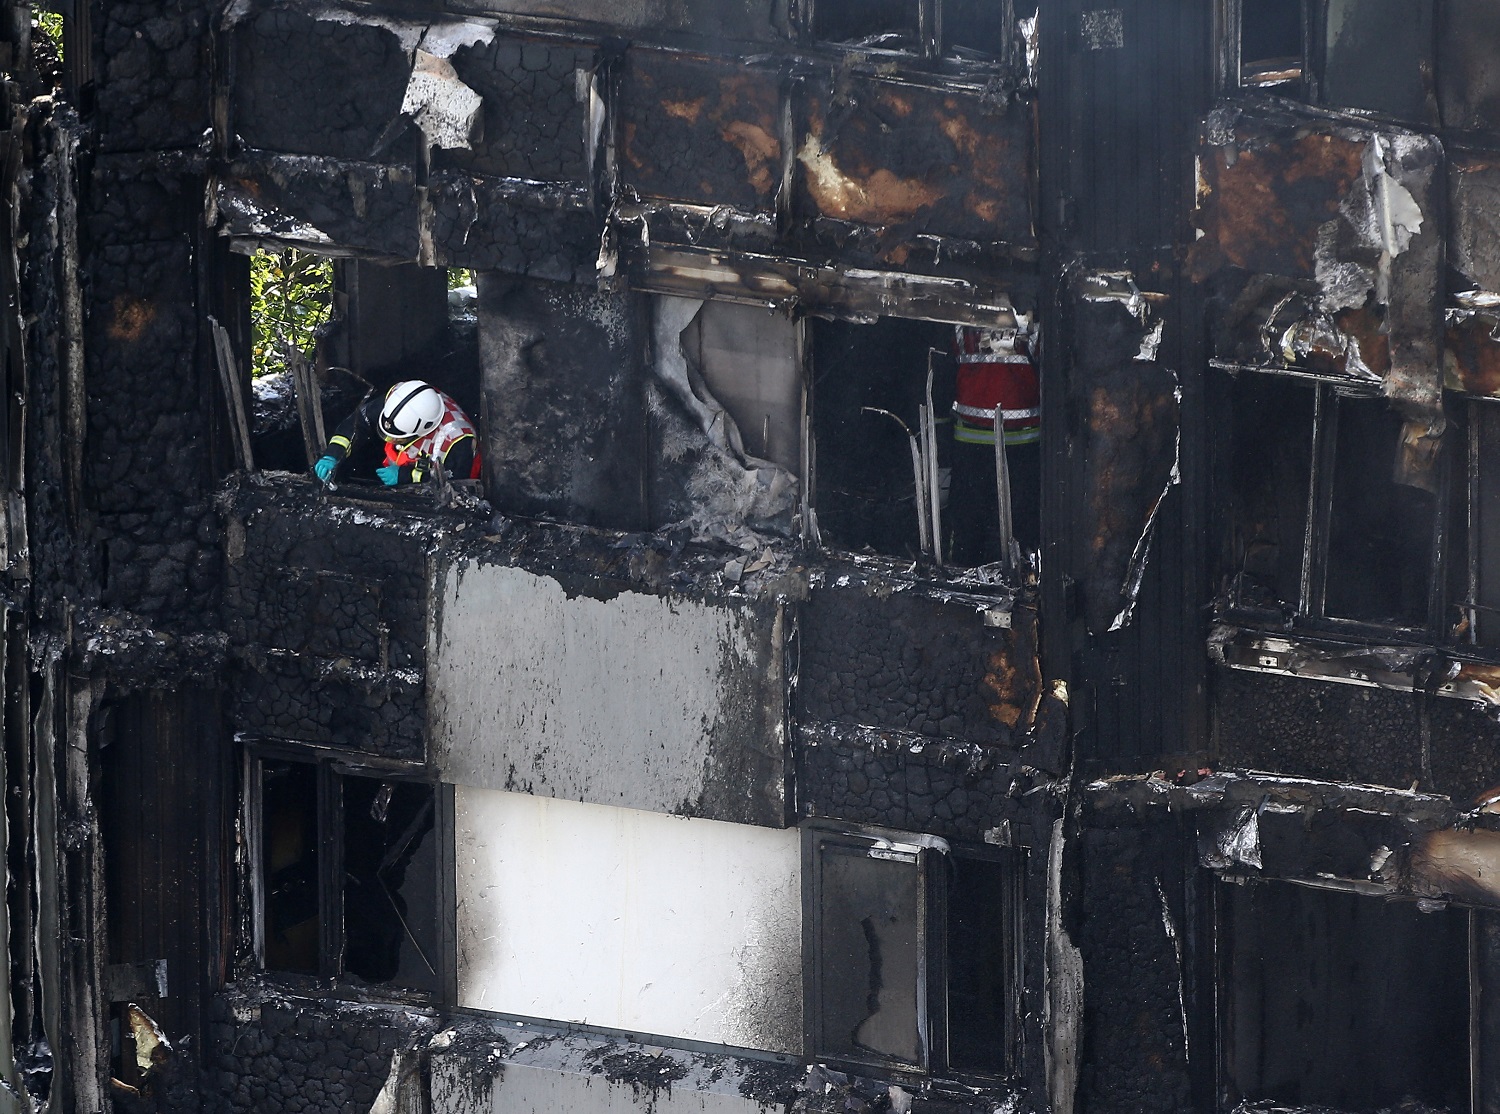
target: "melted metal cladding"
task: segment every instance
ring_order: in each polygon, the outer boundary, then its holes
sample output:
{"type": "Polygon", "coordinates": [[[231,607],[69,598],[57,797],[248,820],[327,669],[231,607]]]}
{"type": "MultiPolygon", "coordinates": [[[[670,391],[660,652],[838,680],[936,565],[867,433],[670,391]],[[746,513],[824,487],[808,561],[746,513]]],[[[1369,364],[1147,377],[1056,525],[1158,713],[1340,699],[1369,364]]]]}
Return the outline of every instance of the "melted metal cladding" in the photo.
{"type": "Polygon", "coordinates": [[[1404,692],[1421,692],[1452,699],[1464,700],[1490,708],[1500,708],[1500,666],[1478,661],[1466,660],[1422,647],[1366,645],[1356,646],[1264,634],[1221,625],[1209,637],[1209,653],[1217,661],[1236,670],[1276,674],[1404,692]]]}
{"type": "Polygon", "coordinates": [[[1398,482],[1427,489],[1434,488],[1436,450],[1443,433],[1440,320],[1434,308],[1444,264],[1444,240],[1439,230],[1443,200],[1437,187],[1443,151],[1435,138],[1411,133],[1368,130],[1306,110],[1266,121],[1220,112],[1210,119],[1200,170],[1198,222],[1202,235],[1192,250],[1193,269],[1201,279],[1226,266],[1253,274],[1282,276],[1317,291],[1304,298],[1301,316],[1286,322],[1284,312],[1298,293],[1283,294],[1263,320],[1264,349],[1273,365],[1319,367],[1357,379],[1380,379],[1382,392],[1407,419],[1398,460],[1398,482]],[[1384,344],[1355,316],[1374,308],[1384,344]]]}

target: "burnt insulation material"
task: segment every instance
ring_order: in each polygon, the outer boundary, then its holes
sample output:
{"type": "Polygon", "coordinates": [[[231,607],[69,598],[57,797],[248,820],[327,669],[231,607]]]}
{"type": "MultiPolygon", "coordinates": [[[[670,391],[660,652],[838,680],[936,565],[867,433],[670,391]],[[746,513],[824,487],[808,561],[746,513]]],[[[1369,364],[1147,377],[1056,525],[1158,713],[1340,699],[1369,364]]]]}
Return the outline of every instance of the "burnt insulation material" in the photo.
{"type": "Polygon", "coordinates": [[[345,248],[406,260],[417,259],[419,242],[419,201],[414,171],[409,167],[362,161],[275,154],[246,149],[217,180],[215,199],[225,234],[250,235],[267,232],[293,240],[332,241],[345,248]]]}
{"type": "Polygon", "coordinates": [[[135,150],[196,147],[211,121],[209,6],[190,0],[168,0],[162,3],[112,3],[98,8],[96,29],[102,41],[102,64],[95,103],[102,150],[135,150]]]}
{"type": "MultiPolygon", "coordinates": [[[[81,264],[90,278],[93,312],[86,317],[84,339],[87,427],[83,474],[97,510],[103,603],[134,611],[152,621],[167,619],[193,629],[213,621],[220,565],[218,523],[211,506],[212,464],[204,428],[214,399],[205,396],[199,362],[195,251],[178,220],[182,184],[155,174],[125,184],[126,173],[108,174],[84,201],[100,201],[108,211],[121,203],[141,206],[128,226],[141,240],[99,242],[81,264]]],[[[83,218],[91,227],[109,220],[86,209],[83,218]]]]}
{"type": "MultiPolygon", "coordinates": [[[[276,8],[260,11],[238,24],[234,33],[237,68],[233,89],[231,129],[249,146],[274,151],[349,159],[369,158],[400,110],[411,68],[410,60],[394,31],[375,25],[321,19],[291,10],[276,8]]],[[[409,164],[416,155],[416,130],[407,129],[398,143],[386,145],[381,158],[409,164]]]]}
{"type": "Polygon", "coordinates": [[[1190,1108],[1182,976],[1175,937],[1184,924],[1181,899],[1182,855],[1166,830],[1086,829],[1077,838],[1081,846],[1082,892],[1089,895],[1072,938],[1083,954],[1086,1028],[1078,1095],[1083,1108],[1095,1113],[1170,1114],[1190,1108]]]}
{"type": "Polygon", "coordinates": [[[984,627],[972,608],[959,608],[908,593],[886,597],[857,591],[815,590],[802,613],[801,661],[797,705],[798,718],[863,724],[929,736],[959,738],[975,743],[1010,743],[1012,730],[991,709],[999,694],[995,672],[1005,661],[1007,631],[984,627]]]}
{"type": "Polygon", "coordinates": [[[576,45],[498,37],[488,44],[473,44],[456,50],[450,60],[460,80],[485,100],[472,152],[459,149],[434,151],[434,168],[465,167],[478,174],[542,182],[563,181],[586,183],[589,175],[585,146],[585,107],[578,95],[578,74],[593,69],[594,52],[576,45]]]}
{"type": "Polygon", "coordinates": [[[1500,728],[1467,702],[1357,686],[1219,670],[1214,675],[1212,705],[1219,760],[1223,766],[1266,770],[1333,781],[1349,781],[1405,788],[1418,781],[1425,790],[1451,794],[1461,805],[1495,782],[1492,760],[1500,728]]]}
{"type": "Polygon", "coordinates": [[[843,731],[826,728],[800,731],[796,750],[798,811],[804,818],[825,818],[939,835],[952,839],[982,842],[1005,824],[1028,821],[1031,810],[1018,807],[1017,798],[1040,783],[1037,772],[1003,762],[1004,753],[966,745],[956,740],[885,740],[876,732],[843,731]]]}
{"type": "Polygon", "coordinates": [[[233,721],[237,730],[255,735],[347,747],[383,757],[420,760],[424,754],[425,702],[420,676],[410,671],[387,673],[343,670],[337,661],[243,652],[235,654],[233,721]]]}
{"type": "Polygon", "coordinates": [[[498,271],[552,281],[592,285],[595,281],[600,232],[598,220],[584,208],[585,200],[569,194],[565,196],[519,194],[507,184],[453,170],[434,170],[429,180],[427,202],[430,208],[431,239],[439,260],[447,265],[498,271]]]}
{"type": "Polygon", "coordinates": [[[371,1109],[388,1078],[393,1056],[427,1040],[437,1028],[436,1021],[427,1014],[396,1008],[246,994],[231,986],[212,1001],[207,1077],[208,1109],[227,1114],[302,1114],[371,1109]]]}

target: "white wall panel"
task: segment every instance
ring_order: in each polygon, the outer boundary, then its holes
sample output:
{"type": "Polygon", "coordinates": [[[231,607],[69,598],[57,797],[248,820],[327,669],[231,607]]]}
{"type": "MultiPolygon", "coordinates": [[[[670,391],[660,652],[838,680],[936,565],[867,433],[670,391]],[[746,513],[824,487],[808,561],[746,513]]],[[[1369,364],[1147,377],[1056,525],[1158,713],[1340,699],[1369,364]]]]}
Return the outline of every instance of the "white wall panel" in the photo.
{"type": "Polygon", "coordinates": [[[456,791],[456,846],[460,1004],[466,1007],[749,1048],[798,1054],[802,1041],[800,832],[733,824],[460,786],[456,791]]]}

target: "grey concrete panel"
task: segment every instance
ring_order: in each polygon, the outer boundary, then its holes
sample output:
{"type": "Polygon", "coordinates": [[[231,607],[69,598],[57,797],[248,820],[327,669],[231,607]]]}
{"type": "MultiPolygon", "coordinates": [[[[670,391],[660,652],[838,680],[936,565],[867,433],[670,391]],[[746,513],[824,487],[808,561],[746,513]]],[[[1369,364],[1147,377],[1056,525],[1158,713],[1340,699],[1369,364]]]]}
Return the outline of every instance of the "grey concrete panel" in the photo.
{"type": "Polygon", "coordinates": [[[733,822],[783,827],[788,820],[783,635],[779,605],[771,601],[729,600],[718,602],[626,590],[601,598],[569,591],[558,580],[520,568],[472,562],[452,563],[440,577],[441,616],[433,628],[429,677],[432,752],[445,782],[733,822]]]}

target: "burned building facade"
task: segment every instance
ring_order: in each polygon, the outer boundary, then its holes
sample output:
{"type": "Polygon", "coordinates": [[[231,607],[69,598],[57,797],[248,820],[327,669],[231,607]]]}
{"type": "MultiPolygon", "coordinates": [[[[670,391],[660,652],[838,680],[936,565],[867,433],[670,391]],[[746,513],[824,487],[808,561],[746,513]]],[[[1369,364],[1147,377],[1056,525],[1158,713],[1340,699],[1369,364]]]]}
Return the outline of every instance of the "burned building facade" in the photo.
{"type": "Polygon", "coordinates": [[[1478,0],[1126,0],[1107,8],[1066,0],[392,0],[70,0],[53,14],[4,8],[4,669],[5,1002],[0,1003],[0,1110],[741,1111],[1500,1111],[1500,647],[1496,415],[1500,415],[1498,19],[1478,0]],[[485,476],[388,490],[352,468],[325,487],[309,471],[334,423],[367,392],[416,376],[438,383],[479,420],[485,476]],[[964,338],[1021,331],[1041,376],[1039,478],[1012,451],[979,448],[977,489],[948,420],[964,338]],[[254,253],[272,247],[332,262],[332,319],[305,353],[280,347],[281,372],[252,382],[254,253]],[[1000,544],[980,555],[957,540],[976,521],[1000,544]]]}

